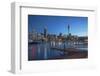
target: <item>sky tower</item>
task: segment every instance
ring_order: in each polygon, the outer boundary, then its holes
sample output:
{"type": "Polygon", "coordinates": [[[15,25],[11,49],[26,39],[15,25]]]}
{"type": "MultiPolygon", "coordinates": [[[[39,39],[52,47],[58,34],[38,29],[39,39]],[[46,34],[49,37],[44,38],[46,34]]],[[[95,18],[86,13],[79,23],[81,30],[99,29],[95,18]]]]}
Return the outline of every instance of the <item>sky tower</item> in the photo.
{"type": "Polygon", "coordinates": [[[67,29],[68,27],[68,36],[70,33],[70,26],[69,23],[67,29]]]}

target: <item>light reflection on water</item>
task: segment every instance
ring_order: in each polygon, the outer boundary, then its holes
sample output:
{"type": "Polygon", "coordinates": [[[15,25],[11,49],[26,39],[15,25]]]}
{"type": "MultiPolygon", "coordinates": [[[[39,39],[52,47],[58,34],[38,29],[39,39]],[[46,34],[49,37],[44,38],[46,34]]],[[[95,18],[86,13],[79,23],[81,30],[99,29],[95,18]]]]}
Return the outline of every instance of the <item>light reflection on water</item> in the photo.
{"type": "MultiPolygon", "coordinates": [[[[43,43],[37,44],[28,44],[28,60],[44,60],[51,59],[55,59],[59,58],[57,59],[63,58],[61,57],[65,54],[64,53],[63,51],[59,51],[54,49],[49,48],[52,46],[55,46],[63,49],[64,47],[68,48],[69,47],[68,44],[62,43],[58,43],[58,45],[57,45],[54,43],[47,42],[49,43],[44,42],[43,43]]],[[[76,47],[78,49],[87,50],[87,45],[75,45],[72,47],[76,47]]]]}

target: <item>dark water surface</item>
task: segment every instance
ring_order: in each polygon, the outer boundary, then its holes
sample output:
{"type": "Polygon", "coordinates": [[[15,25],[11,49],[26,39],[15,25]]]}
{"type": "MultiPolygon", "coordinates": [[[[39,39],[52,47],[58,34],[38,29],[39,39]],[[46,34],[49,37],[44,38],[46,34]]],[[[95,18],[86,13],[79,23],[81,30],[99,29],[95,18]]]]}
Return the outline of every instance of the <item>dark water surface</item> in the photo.
{"type": "MultiPolygon", "coordinates": [[[[55,45],[53,44],[52,46],[51,43],[49,42],[47,43],[43,42],[45,43],[33,44],[28,44],[28,60],[43,60],[56,59],[64,59],[62,58],[64,54],[64,51],[59,51],[55,49],[51,49],[51,47],[55,45]]],[[[78,48],[76,49],[81,49],[87,51],[87,45],[73,45],[78,48]]],[[[64,43],[60,43],[55,47],[62,48],[63,50],[64,46],[66,47],[66,48],[70,47],[66,44],[64,45],[64,43]]],[[[66,56],[67,58],[67,53],[66,56]]]]}

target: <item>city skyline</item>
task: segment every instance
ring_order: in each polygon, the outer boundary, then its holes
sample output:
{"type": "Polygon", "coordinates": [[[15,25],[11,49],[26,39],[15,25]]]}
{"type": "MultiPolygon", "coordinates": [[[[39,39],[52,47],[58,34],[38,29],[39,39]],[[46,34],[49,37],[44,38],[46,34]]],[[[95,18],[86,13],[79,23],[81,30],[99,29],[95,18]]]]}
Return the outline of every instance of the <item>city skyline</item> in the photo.
{"type": "Polygon", "coordinates": [[[70,33],[73,35],[83,36],[87,36],[88,26],[88,17],[81,17],[67,16],[54,16],[40,15],[28,15],[28,31],[31,32],[32,32],[33,29],[39,33],[43,33],[43,29],[46,27],[48,31],[49,34],[55,34],[59,35],[59,33],[63,33],[61,34],[66,35],[68,34],[68,29],[67,29],[69,24],[70,28],[70,33]]]}

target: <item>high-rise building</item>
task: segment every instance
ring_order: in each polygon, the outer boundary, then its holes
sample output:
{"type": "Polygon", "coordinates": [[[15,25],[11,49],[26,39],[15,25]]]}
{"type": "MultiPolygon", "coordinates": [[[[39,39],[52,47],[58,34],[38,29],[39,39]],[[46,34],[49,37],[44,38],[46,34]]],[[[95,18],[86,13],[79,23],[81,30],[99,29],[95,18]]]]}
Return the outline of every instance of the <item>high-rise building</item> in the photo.
{"type": "Polygon", "coordinates": [[[45,27],[44,30],[44,36],[46,39],[47,35],[47,27],[45,27]]]}

